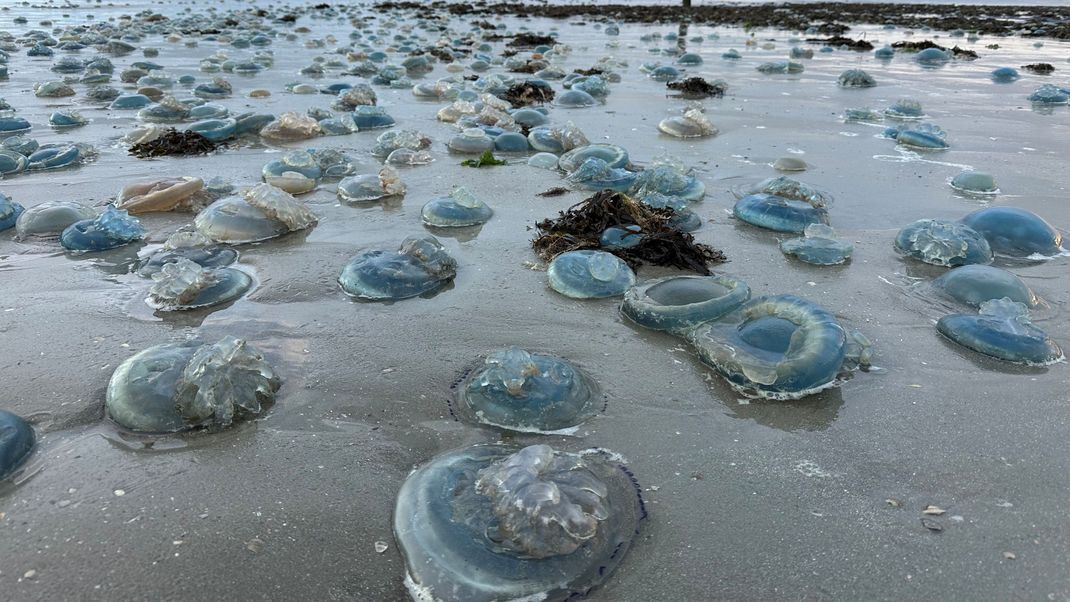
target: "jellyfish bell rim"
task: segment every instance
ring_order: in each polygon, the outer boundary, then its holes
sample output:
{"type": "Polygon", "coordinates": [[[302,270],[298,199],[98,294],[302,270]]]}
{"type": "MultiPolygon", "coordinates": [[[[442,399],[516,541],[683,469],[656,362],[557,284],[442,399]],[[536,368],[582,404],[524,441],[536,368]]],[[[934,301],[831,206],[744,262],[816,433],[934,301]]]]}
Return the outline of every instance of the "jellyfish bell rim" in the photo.
{"type": "Polygon", "coordinates": [[[38,441],[37,434],[30,423],[20,416],[12,412],[0,409],[0,436],[0,441],[11,436],[10,445],[0,449],[3,453],[14,452],[9,466],[0,466],[0,481],[4,481],[18,474],[35,451],[38,441]]]}
{"type": "Polygon", "coordinates": [[[216,283],[200,291],[197,296],[187,304],[169,303],[158,303],[153,301],[151,296],[144,299],[146,305],[158,312],[189,311],[204,309],[232,303],[240,299],[250,292],[255,287],[256,281],[251,275],[244,271],[233,267],[220,267],[211,270],[220,277],[216,283]],[[212,300],[211,297],[225,291],[230,287],[234,291],[222,298],[212,300]]]}
{"type": "Polygon", "coordinates": [[[744,281],[717,274],[706,276],[684,274],[669,276],[648,281],[630,288],[626,291],[620,307],[620,313],[639,326],[653,330],[672,332],[694,327],[702,323],[716,320],[737,309],[751,297],[751,290],[744,281]],[[712,296],[704,300],[678,304],[669,304],[656,301],[647,293],[653,288],[678,280],[699,280],[713,283],[728,290],[719,296],[712,296]]]}

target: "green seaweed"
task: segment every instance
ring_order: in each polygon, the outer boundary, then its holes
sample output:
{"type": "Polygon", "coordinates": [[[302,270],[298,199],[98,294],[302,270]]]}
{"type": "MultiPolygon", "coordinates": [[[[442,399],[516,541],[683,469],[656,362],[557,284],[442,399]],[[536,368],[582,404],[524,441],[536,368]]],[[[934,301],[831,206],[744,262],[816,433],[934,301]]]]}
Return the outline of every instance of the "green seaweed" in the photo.
{"type": "Polygon", "coordinates": [[[505,165],[506,161],[495,158],[490,150],[487,150],[482,153],[478,159],[470,159],[462,161],[461,164],[463,166],[480,168],[481,167],[488,166],[505,165]]]}

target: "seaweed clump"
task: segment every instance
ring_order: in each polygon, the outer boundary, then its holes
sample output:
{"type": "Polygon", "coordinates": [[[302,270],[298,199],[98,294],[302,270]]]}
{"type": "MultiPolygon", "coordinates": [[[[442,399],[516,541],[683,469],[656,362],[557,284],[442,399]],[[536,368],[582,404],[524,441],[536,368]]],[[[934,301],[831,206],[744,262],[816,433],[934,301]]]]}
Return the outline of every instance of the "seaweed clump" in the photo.
{"type": "Polygon", "coordinates": [[[957,45],[950,49],[935,43],[930,40],[925,40],[921,41],[900,41],[892,44],[892,48],[908,52],[918,52],[932,48],[951,53],[955,58],[971,60],[979,58],[979,55],[974,51],[962,48],[957,45]]]}
{"type": "Polygon", "coordinates": [[[1052,73],[1055,69],[1053,65],[1046,63],[1035,63],[1021,66],[1022,69],[1038,74],[1047,75],[1052,73]]]}
{"type": "Polygon", "coordinates": [[[547,103],[553,101],[555,94],[554,90],[549,86],[530,81],[525,81],[511,85],[501,96],[502,99],[507,101],[516,107],[521,107],[536,104],[547,103]]]}
{"type": "Polygon", "coordinates": [[[713,82],[709,82],[701,77],[692,77],[681,80],[668,82],[666,85],[670,89],[680,92],[680,96],[690,98],[723,97],[727,88],[724,82],[718,80],[713,82]]]}
{"type": "Polygon", "coordinates": [[[563,252],[590,249],[598,249],[612,253],[636,269],[645,263],[682,269],[708,275],[710,264],[727,260],[722,252],[707,245],[696,242],[691,234],[675,229],[669,225],[676,212],[670,208],[654,208],[624,194],[607,190],[603,190],[564,211],[555,219],[546,219],[536,223],[537,236],[532,240],[532,247],[543,260],[550,261],[563,252]],[[601,241],[603,233],[610,227],[625,228],[639,226],[640,240],[637,245],[626,247],[602,248],[601,241]]]}
{"type": "Polygon", "coordinates": [[[486,150],[480,155],[478,159],[468,159],[461,162],[462,167],[463,166],[479,168],[487,166],[491,166],[506,165],[506,161],[495,158],[490,150],[486,150]]]}
{"type": "Polygon", "coordinates": [[[553,36],[545,35],[541,35],[525,32],[517,34],[507,45],[515,47],[532,47],[544,45],[553,45],[556,41],[553,36]]]}
{"type": "Polygon", "coordinates": [[[846,47],[851,50],[862,52],[873,50],[874,48],[873,44],[865,40],[853,40],[849,38],[841,36],[837,36],[829,38],[806,38],[807,43],[820,43],[835,47],[846,47]]]}
{"type": "Polygon", "coordinates": [[[157,138],[131,146],[129,154],[141,158],[146,158],[179,155],[200,155],[212,152],[221,145],[196,132],[190,131],[179,131],[174,128],[168,128],[157,138]]]}

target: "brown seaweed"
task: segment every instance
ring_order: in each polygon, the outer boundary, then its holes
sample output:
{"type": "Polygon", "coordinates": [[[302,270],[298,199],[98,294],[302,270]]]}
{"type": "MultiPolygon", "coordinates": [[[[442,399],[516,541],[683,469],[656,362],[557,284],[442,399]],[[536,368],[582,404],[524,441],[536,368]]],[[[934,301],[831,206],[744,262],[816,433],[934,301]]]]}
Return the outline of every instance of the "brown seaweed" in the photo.
{"type": "Polygon", "coordinates": [[[693,99],[711,97],[723,97],[727,87],[722,81],[709,82],[700,77],[691,77],[682,80],[672,81],[666,84],[668,88],[680,92],[679,96],[693,99]]]}
{"type": "Polygon", "coordinates": [[[515,107],[520,107],[535,104],[541,104],[553,101],[555,94],[554,90],[549,86],[530,81],[525,81],[511,85],[500,97],[509,102],[515,107]]]}
{"type": "Polygon", "coordinates": [[[169,128],[155,139],[133,145],[129,150],[129,154],[141,158],[146,158],[177,155],[200,155],[212,152],[218,148],[221,144],[212,141],[197,132],[187,131],[179,131],[174,128],[169,128]]]}

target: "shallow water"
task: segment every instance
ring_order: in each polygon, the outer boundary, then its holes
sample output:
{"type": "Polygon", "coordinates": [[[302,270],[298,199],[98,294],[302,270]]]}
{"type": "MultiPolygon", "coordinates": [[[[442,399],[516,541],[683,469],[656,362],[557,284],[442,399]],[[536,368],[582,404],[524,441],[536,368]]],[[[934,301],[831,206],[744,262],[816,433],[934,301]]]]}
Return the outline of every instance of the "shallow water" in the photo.
{"type": "MultiPolygon", "coordinates": [[[[773,50],[746,47],[742,29],[692,27],[688,35],[721,37],[687,45],[706,61],[687,73],[728,80],[727,97],[703,101],[718,137],[687,141],[659,135],[656,123],[686,106],[637,69],[655,58],[639,35],[677,28],[625,25],[616,39],[584,26],[531,20],[530,29],[559,28],[561,41],[574,47],[566,68],[586,68],[608,53],[630,61],[603,107],[550,110],[555,126],[573,119],[592,141],[619,144],[641,165],[667,152],[696,167],[708,196],[691,207],[706,222],[695,238],[725,251],[731,261],[717,270],[745,280],[756,294],[795,294],[811,299],[872,340],[877,370],[797,402],[747,402],[698,361],[680,339],[636,327],[617,313],[618,300],[574,301],[551,291],[530,247],[527,226],[589,196],[535,197],[563,180],[516,157],[506,166],[469,170],[444,148],[455,128],[434,119],[446,101],[417,101],[408,90],[375,89],[398,125],[432,135],[434,164],[401,170],[406,196],[362,207],[339,204],[330,183],[302,198],[321,219],[316,228],[240,249],[240,265],[256,273],[256,290],[223,310],[153,316],[143,305],[151,281],[127,272],[139,247],[75,256],[50,243],[20,243],[0,232],[0,371],[4,376],[3,408],[34,419],[42,441],[21,481],[0,490],[0,589],[11,599],[225,598],[406,600],[403,565],[390,530],[396,492],[413,466],[449,449],[500,439],[498,431],[455,421],[449,411],[450,385],[482,355],[512,345],[569,358],[599,382],[609,406],[570,437],[514,436],[507,440],[575,451],[597,445],[623,454],[640,481],[651,515],[627,559],[591,600],[1070,598],[1066,365],[1025,369],[985,358],[941,338],[934,328],[947,303],[916,296],[909,282],[936,277],[944,270],[898,257],[891,245],[897,229],[919,218],[958,219],[983,203],[957,195],[946,182],[966,166],[994,173],[1003,192],[990,203],[1025,207],[1060,227],[1070,226],[1066,142],[1070,137],[1070,109],[1035,112],[1024,98],[1043,82],[1066,85],[1070,43],[1009,38],[932,38],[978,50],[981,59],[923,71],[907,56],[879,64],[870,53],[816,53],[801,75],[765,76],[754,66],[787,57],[789,32],[759,30],[758,40],[775,39],[773,50]],[[242,336],[263,353],[284,381],[275,403],[261,419],[224,433],[159,440],[123,435],[102,418],[105,385],[116,366],[140,349],[196,334],[205,340],[242,336]],[[461,184],[496,210],[483,227],[434,232],[460,264],[455,282],[435,297],[387,304],[353,302],[338,287],[336,277],[351,256],[422,234],[421,206],[461,184]],[[777,175],[769,164],[784,154],[798,156],[811,166],[794,177],[834,194],[829,221],[856,252],[844,266],[810,267],[780,253],[780,236],[733,220],[731,188],[777,175]],[[948,134],[951,149],[934,154],[899,150],[875,126],[842,122],[846,107],[881,108],[913,96],[948,134]],[[1014,84],[992,84],[990,70],[1036,62],[1056,64],[1053,77],[1024,72],[1014,84]],[[843,90],[834,82],[848,68],[863,68],[879,82],[876,88],[843,90]],[[920,523],[928,504],[945,508],[937,534],[920,523]],[[739,62],[719,59],[731,47],[743,53],[739,62]]],[[[74,170],[25,174],[0,182],[3,193],[28,207],[54,198],[101,204],[135,178],[189,175],[251,184],[283,148],[236,148],[206,157],[135,160],[114,142],[134,126],[134,113],[79,106],[90,125],[58,134],[46,126],[48,114],[70,102],[33,97],[32,82],[53,79],[48,60],[17,56],[0,93],[31,121],[38,142],[89,141],[102,152],[95,162],[74,170]]],[[[330,75],[316,82],[296,74],[318,51],[277,39],[275,67],[250,78],[228,75],[236,95],[217,102],[237,111],[281,112],[331,104],[329,95],[288,95],[283,83],[356,81],[330,75]],[[273,92],[266,100],[245,97],[255,87],[273,92]]],[[[1068,257],[1008,266],[1052,306],[1035,323],[1063,344],[1070,340],[1068,257]]],[[[152,40],[171,75],[200,74],[196,62],[220,48],[208,41],[193,49],[152,40]]],[[[52,11],[15,6],[0,14],[0,26],[23,32],[45,16],[60,24],[80,21],[88,10],[52,11]],[[10,24],[21,13],[31,25],[10,24]]],[[[372,173],[374,131],[286,146],[350,148],[372,173]]],[[[141,215],[151,249],[193,214],[141,215]]],[[[304,18],[314,37],[349,34],[351,26],[304,18]]],[[[850,34],[891,43],[904,33],[863,27],[850,34]]],[[[92,7],[99,19],[136,8],[92,7]]],[[[142,57],[135,53],[113,60],[117,71],[142,57]]],[[[673,273],[646,267],[640,280],[673,273]]],[[[446,75],[440,62],[424,82],[446,75]]]]}

